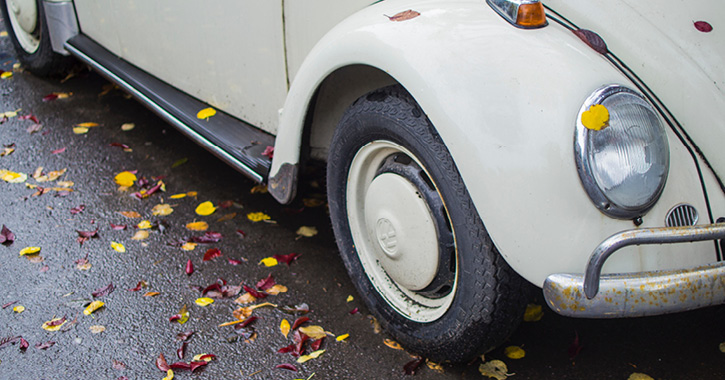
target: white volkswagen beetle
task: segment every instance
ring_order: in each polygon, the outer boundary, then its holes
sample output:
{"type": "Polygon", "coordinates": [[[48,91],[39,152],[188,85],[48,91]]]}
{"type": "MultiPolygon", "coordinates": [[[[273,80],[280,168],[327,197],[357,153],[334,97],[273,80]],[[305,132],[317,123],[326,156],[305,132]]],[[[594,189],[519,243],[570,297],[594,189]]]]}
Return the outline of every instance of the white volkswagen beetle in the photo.
{"type": "Polygon", "coordinates": [[[410,349],[436,360],[464,360],[501,343],[515,328],[525,307],[528,282],[542,288],[548,305],[559,314],[590,318],[630,317],[674,312],[725,303],[725,267],[722,240],[725,236],[725,124],[725,7],[720,1],[550,0],[543,4],[536,0],[219,0],[203,2],[188,0],[1,0],[23,67],[42,76],[62,69],[68,53],[93,67],[227,163],[267,186],[281,204],[293,201],[300,168],[308,158],[326,160],[329,205],[335,235],[345,264],[363,299],[392,335],[410,349]],[[199,119],[196,112],[210,106],[219,111],[215,117],[199,119]]]}

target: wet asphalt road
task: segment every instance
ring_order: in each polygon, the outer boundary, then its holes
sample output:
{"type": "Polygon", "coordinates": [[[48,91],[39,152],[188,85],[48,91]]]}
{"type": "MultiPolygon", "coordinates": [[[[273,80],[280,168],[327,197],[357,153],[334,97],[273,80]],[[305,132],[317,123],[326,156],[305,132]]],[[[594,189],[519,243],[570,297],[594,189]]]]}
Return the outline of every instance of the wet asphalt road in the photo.
{"type": "MultiPolygon", "coordinates": [[[[0,221],[17,235],[13,244],[0,246],[0,305],[17,302],[0,310],[0,338],[22,336],[31,346],[23,352],[16,344],[0,348],[0,379],[161,379],[166,375],[153,364],[161,352],[170,363],[177,361],[178,333],[192,330],[184,362],[201,353],[215,354],[217,359],[195,372],[175,371],[176,379],[377,379],[403,379],[403,365],[411,360],[410,354],[384,346],[385,333],[376,332],[339,259],[324,207],[304,208],[302,198],[322,197],[318,172],[306,177],[301,196],[292,206],[279,206],[269,195],[250,193],[255,184],[188,140],[118,89],[99,96],[108,82],[86,70],[64,83],[18,71],[10,78],[0,80],[0,112],[20,110],[19,115],[34,114],[44,127],[32,135],[25,130],[34,122],[14,117],[0,125],[0,145],[15,144],[15,152],[0,158],[0,168],[28,174],[26,183],[0,183],[0,221]],[[279,305],[309,304],[311,321],[336,335],[351,334],[345,343],[326,338],[323,356],[299,365],[296,373],[274,367],[279,364],[295,362],[292,356],[275,352],[293,342],[278,331],[281,320],[296,318],[272,307],[255,310],[255,339],[247,341],[232,328],[217,326],[233,319],[234,297],[221,299],[204,308],[193,303],[201,295],[196,286],[206,287],[221,277],[233,285],[253,285],[270,274],[289,291],[264,300],[279,305]],[[123,170],[138,170],[138,177],[164,177],[167,191],[139,200],[119,190],[112,178],[123,170]],[[186,230],[186,223],[203,220],[224,236],[221,241],[188,251],[168,244],[204,233],[186,230]],[[49,191],[41,195],[27,184],[57,188],[57,183],[39,183],[30,176],[41,165],[44,172],[68,169],[58,181],[73,181],[72,192],[49,191]],[[105,307],[86,317],[83,306],[93,298],[90,293],[111,283],[116,287],[111,294],[99,297],[105,307]],[[295,263],[267,268],[257,264],[266,256],[301,253],[295,263]],[[196,216],[194,208],[207,199],[217,205],[231,200],[234,204],[209,216],[196,216]],[[141,241],[131,240],[142,220],[165,225],[141,241]],[[44,322],[64,315],[70,321],[58,332],[40,329],[44,322]],[[183,326],[168,319],[186,305],[191,316],[183,326]],[[175,211],[167,216],[153,216],[151,209],[162,202],[171,205],[175,211]],[[246,216],[253,212],[266,212],[276,223],[252,222],[246,216]],[[41,246],[41,252],[32,261],[18,254],[26,246],[41,246]],[[315,226],[320,234],[299,239],[295,232],[302,226],[315,226]],[[85,122],[99,123],[86,134],[73,134],[72,126],[85,122]],[[98,236],[79,245],[77,232],[98,229],[98,236]],[[203,263],[202,257],[208,248],[219,248],[223,256],[203,263]],[[41,98],[53,92],[74,93],[68,98],[45,102],[41,98]],[[197,191],[196,196],[171,200],[169,195],[197,191]],[[135,210],[143,217],[130,219],[118,212],[135,210]],[[125,245],[125,254],[112,250],[111,241],[125,245]],[[196,270],[188,276],[183,269],[190,258],[196,270]],[[149,287],[137,292],[127,291],[145,280],[149,287]],[[76,261],[86,258],[91,268],[79,270],[76,261]],[[125,132],[120,128],[123,123],[135,123],[135,129],[125,132]],[[130,225],[127,230],[114,230],[109,223],[130,225]],[[48,349],[37,349],[36,343],[56,342],[48,349]],[[111,143],[127,144],[133,151],[127,152],[111,143]],[[92,333],[91,326],[104,326],[105,332],[92,333]],[[70,209],[85,205],[84,211],[73,214],[70,209]],[[12,310],[18,304],[26,308],[21,314],[12,310]],[[230,220],[218,221],[232,212],[237,214],[230,220]],[[241,260],[240,265],[231,265],[227,259],[241,260]],[[154,297],[143,297],[143,293],[160,292],[154,297]]],[[[546,309],[542,321],[523,324],[504,346],[519,345],[527,352],[522,360],[507,359],[500,348],[485,357],[506,361],[512,379],[627,379],[632,372],[643,372],[657,379],[725,379],[725,355],[717,348],[725,339],[725,307],[716,307],[678,315],[615,321],[566,319],[546,309]],[[578,334],[581,350],[572,360],[571,344],[578,334]]],[[[467,365],[445,366],[442,373],[423,366],[414,377],[422,379],[479,379],[478,360],[467,365]]],[[[15,61],[8,37],[0,37],[0,69],[11,70],[15,61]]]]}

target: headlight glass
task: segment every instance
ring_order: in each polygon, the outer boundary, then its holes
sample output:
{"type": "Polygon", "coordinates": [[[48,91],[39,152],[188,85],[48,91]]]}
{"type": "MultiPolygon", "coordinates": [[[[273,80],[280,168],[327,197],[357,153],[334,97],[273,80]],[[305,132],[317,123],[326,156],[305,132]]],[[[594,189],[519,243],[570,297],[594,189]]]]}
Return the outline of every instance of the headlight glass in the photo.
{"type": "Polygon", "coordinates": [[[588,194],[595,204],[603,213],[616,218],[635,218],[641,216],[653,206],[659,197],[664,187],[669,169],[669,148],[666,132],[655,110],[641,95],[630,89],[617,85],[609,85],[596,90],[584,103],[579,113],[576,130],[575,149],[578,169],[580,177],[588,194]],[[582,114],[597,104],[605,106],[609,113],[608,126],[600,130],[587,129],[582,123],[582,114]]]}

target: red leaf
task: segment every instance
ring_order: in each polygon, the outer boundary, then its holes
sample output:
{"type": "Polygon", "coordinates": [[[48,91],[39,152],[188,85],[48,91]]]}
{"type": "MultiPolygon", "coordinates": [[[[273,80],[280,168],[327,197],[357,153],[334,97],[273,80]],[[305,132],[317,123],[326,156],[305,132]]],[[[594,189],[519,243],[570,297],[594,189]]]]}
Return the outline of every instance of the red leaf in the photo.
{"type": "Polygon", "coordinates": [[[123,149],[130,149],[130,146],[129,146],[125,144],[115,142],[108,145],[114,147],[119,147],[123,149]]]}
{"type": "Polygon", "coordinates": [[[397,22],[409,20],[417,17],[420,16],[420,13],[416,11],[409,9],[410,10],[403,11],[396,14],[392,16],[385,16],[388,17],[390,21],[394,21],[397,22]]]}
{"type": "Polygon", "coordinates": [[[109,283],[108,285],[95,291],[91,293],[93,297],[97,298],[100,297],[105,296],[111,293],[115,290],[115,285],[114,287],[113,283],[109,283]]]}
{"type": "Polygon", "coordinates": [[[185,355],[186,351],[187,343],[185,342],[183,342],[179,348],[177,350],[177,355],[179,359],[183,359],[185,355]]]}
{"type": "Polygon", "coordinates": [[[713,29],[712,25],[705,21],[696,21],[698,22],[694,22],[694,25],[697,30],[701,32],[708,33],[712,31],[713,29]]]}
{"type": "Polygon", "coordinates": [[[271,273],[266,278],[259,281],[256,285],[256,287],[260,290],[264,291],[274,286],[275,285],[275,281],[271,273]]]}
{"type": "Polygon", "coordinates": [[[269,295],[268,294],[256,291],[256,290],[244,285],[243,288],[245,291],[249,293],[256,298],[261,299],[265,298],[269,295]]]}
{"type": "Polygon", "coordinates": [[[294,331],[304,323],[310,320],[310,318],[303,316],[304,317],[300,317],[295,320],[291,328],[294,331]]]}
{"type": "Polygon", "coordinates": [[[188,239],[188,242],[192,242],[205,244],[218,242],[222,239],[222,235],[220,233],[211,231],[207,231],[204,236],[196,237],[192,237],[188,239]]]}
{"type": "Polygon", "coordinates": [[[187,262],[185,269],[185,271],[187,275],[191,275],[194,271],[193,263],[192,262],[190,258],[187,262]]]}
{"type": "Polygon", "coordinates": [[[114,230],[125,230],[127,227],[127,225],[117,225],[113,223],[110,223],[111,228],[114,230]]]}
{"type": "Polygon", "coordinates": [[[135,288],[127,289],[129,291],[138,291],[142,289],[144,282],[145,281],[139,281],[136,286],[135,288]]]}
{"type": "Polygon", "coordinates": [[[83,211],[85,211],[84,210],[86,206],[83,204],[80,205],[76,207],[72,208],[71,207],[70,213],[74,215],[79,213],[83,211]]]}
{"type": "Polygon", "coordinates": [[[58,95],[54,93],[52,93],[43,97],[42,100],[44,102],[46,102],[54,100],[58,98],[58,95]]]}
{"type": "Polygon", "coordinates": [[[285,263],[289,266],[290,264],[300,256],[300,254],[296,253],[289,253],[291,254],[283,255],[274,254],[273,256],[278,262],[285,263]]]}
{"type": "Polygon", "coordinates": [[[243,322],[238,325],[242,328],[246,327],[258,319],[258,317],[254,316],[252,316],[245,319],[244,322],[243,322]]]}
{"type": "Polygon", "coordinates": [[[313,341],[310,345],[310,347],[312,351],[316,351],[319,350],[322,343],[325,338],[324,337],[313,341]]]}
{"type": "Polygon", "coordinates": [[[3,305],[2,304],[2,309],[4,309],[18,302],[17,300],[15,301],[14,301],[7,303],[3,305]]]}
{"type": "Polygon", "coordinates": [[[23,350],[27,349],[29,347],[29,343],[25,339],[21,337],[20,340],[20,349],[23,350]]]}
{"type": "Polygon", "coordinates": [[[2,244],[9,245],[13,243],[15,239],[15,237],[14,233],[9,230],[5,225],[3,225],[1,230],[0,231],[0,244],[2,244]]]}
{"type": "Polygon", "coordinates": [[[35,346],[36,350],[37,349],[45,350],[51,347],[56,343],[52,341],[48,341],[50,342],[42,343],[37,343],[35,346]]]}
{"type": "Polygon", "coordinates": [[[206,361],[192,361],[191,363],[190,361],[190,366],[191,372],[194,372],[197,368],[205,366],[208,364],[206,361]]]}
{"type": "Polygon", "coordinates": [[[29,115],[24,115],[18,116],[18,119],[21,120],[29,120],[33,121],[36,125],[39,124],[39,121],[37,117],[31,114],[27,114],[29,115]]]}
{"type": "Polygon", "coordinates": [[[65,316],[55,321],[49,321],[46,323],[48,327],[49,326],[57,326],[62,324],[66,321],[66,317],[65,316]]]}
{"type": "Polygon", "coordinates": [[[578,29],[573,31],[573,33],[589,46],[600,54],[604,55],[608,53],[608,49],[606,44],[604,40],[596,33],[590,30],[582,29],[578,29]]]}
{"type": "Polygon", "coordinates": [[[277,350],[278,353],[289,353],[295,350],[295,344],[290,344],[289,346],[283,347],[277,350]]]}
{"type": "Polygon", "coordinates": [[[199,361],[206,361],[206,359],[208,359],[212,360],[216,358],[217,357],[213,354],[206,354],[199,357],[199,361]]]}
{"type": "Polygon", "coordinates": [[[291,371],[296,372],[298,371],[296,367],[294,365],[284,363],[286,364],[280,364],[275,366],[275,368],[290,370],[291,371]]]}
{"type": "Polygon", "coordinates": [[[269,158],[269,159],[273,159],[274,153],[274,147],[272,146],[267,146],[263,152],[260,154],[269,158]]]}
{"type": "Polygon", "coordinates": [[[202,290],[202,295],[204,295],[209,292],[214,291],[221,292],[222,290],[222,286],[218,283],[213,283],[202,290]]]}
{"type": "Polygon", "coordinates": [[[208,250],[207,250],[203,257],[203,261],[209,261],[213,259],[214,258],[222,256],[222,255],[221,251],[217,248],[212,248],[208,250]]]}
{"type": "Polygon", "coordinates": [[[242,264],[242,261],[230,258],[229,260],[228,258],[228,262],[230,265],[234,265],[234,266],[242,264]]]}
{"type": "Polygon", "coordinates": [[[357,307],[353,309],[348,313],[352,315],[359,313],[359,309],[357,307]]]}
{"type": "Polygon", "coordinates": [[[181,314],[175,314],[170,317],[169,316],[169,321],[172,322],[179,320],[183,317],[182,316],[181,314]]]}
{"type": "Polygon", "coordinates": [[[304,342],[310,339],[307,335],[303,333],[298,330],[296,330],[293,335],[293,338],[295,342],[295,349],[293,353],[294,356],[299,356],[304,354],[304,342]]]}
{"type": "Polygon", "coordinates": [[[162,352],[160,354],[156,360],[156,365],[158,369],[164,372],[168,371],[170,368],[162,352]]]}
{"type": "Polygon", "coordinates": [[[78,232],[79,237],[88,238],[96,237],[97,235],[98,229],[97,229],[93,231],[80,231],[76,230],[77,234],[78,232]]]}
{"type": "Polygon", "coordinates": [[[177,334],[176,338],[182,341],[187,341],[194,333],[194,331],[187,331],[177,334]]]}
{"type": "Polygon", "coordinates": [[[170,368],[173,369],[187,369],[187,370],[191,369],[191,365],[189,363],[181,362],[175,362],[177,363],[170,364],[170,368]]]}
{"type": "Polygon", "coordinates": [[[583,345],[580,344],[579,339],[578,332],[575,331],[575,337],[568,349],[568,352],[570,360],[574,360],[575,358],[580,352],[583,348],[583,345]]]}
{"type": "Polygon", "coordinates": [[[234,202],[230,200],[220,202],[218,206],[223,209],[229,208],[229,207],[233,206],[234,202]]]}
{"type": "Polygon", "coordinates": [[[237,230],[236,232],[243,238],[246,237],[246,233],[245,232],[241,230],[237,230]]]}
{"type": "Polygon", "coordinates": [[[421,357],[411,361],[404,365],[403,370],[404,368],[404,373],[407,375],[414,375],[420,366],[425,360],[425,359],[421,357]]]}
{"type": "Polygon", "coordinates": [[[66,147],[62,147],[64,148],[60,148],[52,151],[51,154],[58,154],[62,153],[66,151],[66,147]]]}

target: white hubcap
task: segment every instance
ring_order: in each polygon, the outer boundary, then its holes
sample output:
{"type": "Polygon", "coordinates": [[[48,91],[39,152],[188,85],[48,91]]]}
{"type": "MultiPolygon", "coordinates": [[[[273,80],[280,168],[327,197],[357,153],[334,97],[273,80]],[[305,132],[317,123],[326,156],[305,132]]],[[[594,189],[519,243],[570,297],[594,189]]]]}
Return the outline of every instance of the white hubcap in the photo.
{"type": "Polygon", "coordinates": [[[32,54],[39,48],[39,40],[37,31],[38,27],[38,12],[36,0],[7,0],[8,12],[11,26],[21,46],[27,53],[32,54]]]}

